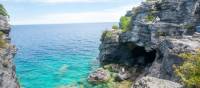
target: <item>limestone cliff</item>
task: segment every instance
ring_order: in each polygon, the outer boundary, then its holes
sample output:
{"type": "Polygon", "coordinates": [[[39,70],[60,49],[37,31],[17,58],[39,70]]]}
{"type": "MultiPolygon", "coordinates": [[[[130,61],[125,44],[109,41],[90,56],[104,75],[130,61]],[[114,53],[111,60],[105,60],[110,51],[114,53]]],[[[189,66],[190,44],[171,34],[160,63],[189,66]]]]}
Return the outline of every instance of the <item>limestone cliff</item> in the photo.
{"type": "MultiPolygon", "coordinates": [[[[134,81],[132,87],[135,88],[156,88],[150,84],[145,84],[146,77],[154,77],[157,81],[151,83],[157,83],[162,87],[155,87],[158,88],[178,88],[183,87],[178,84],[172,82],[181,82],[174,72],[174,65],[178,65],[182,63],[183,59],[177,55],[186,52],[192,53],[196,51],[196,49],[200,49],[200,35],[198,32],[200,24],[200,0],[148,0],[148,2],[144,2],[139,6],[134,8],[126,14],[127,17],[131,17],[130,29],[126,30],[127,31],[115,30],[107,31],[102,35],[100,48],[100,53],[98,58],[102,66],[112,64],[116,64],[126,66],[126,67],[118,69],[119,75],[118,75],[121,80],[124,80],[125,75],[126,77],[134,81]],[[171,81],[171,82],[165,81],[161,81],[165,83],[159,83],[159,81],[165,79],[171,81]],[[177,85],[173,87],[169,86],[169,85],[177,85]],[[161,85],[168,84],[166,87],[161,85]],[[139,82],[139,86],[135,85],[139,82]],[[133,70],[129,68],[136,68],[133,70]],[[126,70],[129,74],[127,76],[126,70]]],[[[112,68],[116,68],[116,66],[112,66],[112,68]]],[[[151,81],[155,81],[154,79],[151,81]]]]}
{"type": "Polygon", "coordinates": [[[16,77],[15,66],[13,63],[13,58],[16,52],[16,50],[15,46],[11,45],[10,42],[9,34],[11,27],[9,24],[9,15],[8,17],[6,10],[2,7],[4,6],[0,5],[0,88],[19,88],[19,85],[16,77]]]}

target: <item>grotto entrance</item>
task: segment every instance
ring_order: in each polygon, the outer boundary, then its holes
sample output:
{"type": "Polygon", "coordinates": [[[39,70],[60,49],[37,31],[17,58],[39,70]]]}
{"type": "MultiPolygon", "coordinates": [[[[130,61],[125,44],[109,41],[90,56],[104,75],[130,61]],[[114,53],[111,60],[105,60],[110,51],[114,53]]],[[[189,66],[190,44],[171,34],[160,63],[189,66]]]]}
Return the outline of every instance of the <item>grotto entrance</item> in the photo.
{"type": "Polygon", "coordinates": [[[146,67],[144,66],[151,65],[152,64],[156,57],[156,50],[153,50],[149,52],[146,51],[144,47],[136,46],[138,47],[135,47],[132,51],[132,56],[134,60],[134,64],[137,65],[142,66],[146,67]]]}

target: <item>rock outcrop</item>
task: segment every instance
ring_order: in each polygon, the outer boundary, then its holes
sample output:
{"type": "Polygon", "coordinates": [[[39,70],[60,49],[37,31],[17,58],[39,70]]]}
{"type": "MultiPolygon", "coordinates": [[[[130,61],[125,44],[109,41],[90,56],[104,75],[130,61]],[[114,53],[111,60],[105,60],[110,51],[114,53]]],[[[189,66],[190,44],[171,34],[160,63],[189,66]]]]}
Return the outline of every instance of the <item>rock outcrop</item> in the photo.
{"type": "Polygon", "coordinates": [[[89,75],[88,80],[90,82],[95,84],[100,83],[102,83],[108,81],[110,78],[110,73],[107,71],[103,69],[99,69],[97,70],[91,74],[89,75]]]}
{"type": "Polygon", "coordinates": [[[133,88],[183,88],[183,86],[177,83],[171,81],[160,79],[153,77],[144,77],[142,78],[136,82],[135,83],[133,86],[133,88]]]}
{"type": "Polygon", "coordinates": [[[6,13],[6,12],[2,5],[0,5],[0,88],[20,88],[19,84],[17,80],[15,69],[15,65],[13,63],[13,57],[15,56],[16,50],[15,46],[11,45],[10,42],[9,34],[11,27],[9,24],[9,16],[8,16],[2,13],[6,13]]]}
{"type": "MultiPolygon", "coordinates": [[[[133,81],[137,82],[137,80],[143,80],[143,76],[155,77],[155,80],[157,84],[162,80],[167,80],[175,82],[180,82],[179,79],[174,72],[174,66],[179,65],[184,61],[181,57],[177,56],[182,53],[192,53],[196,51],[196,50],[200,48],[200,35],[197,31],[200,25],[200,0],[149,0],[148,2],[144,2],[138,7],[134,8],[125,15],[132,18],[130,26],[130,30],[125,31],[117,30],[106,31],[102,36],[101,41],[100,49],[100,53],[98,58],[102,66],[109,64],[120,64],[125,65],[129,67],[135,67],[136,69],[135,73],[139,74],[134,77],[132,76],[133,81]]],[[[162,86],[158,88],[172,88],[170,87],[166,87],[162,86]]],[[[150,88],[148,87],[144,87],[133,87],[136,88],[150,88]]],[[[161,83],[157,85],[166,85],[161,83]]],[[[173,87],[176,88],[181,88],[179,87],[173,87]]],[[[168,82],[170,84],[168,85],[172,84],[168,82]]]]}

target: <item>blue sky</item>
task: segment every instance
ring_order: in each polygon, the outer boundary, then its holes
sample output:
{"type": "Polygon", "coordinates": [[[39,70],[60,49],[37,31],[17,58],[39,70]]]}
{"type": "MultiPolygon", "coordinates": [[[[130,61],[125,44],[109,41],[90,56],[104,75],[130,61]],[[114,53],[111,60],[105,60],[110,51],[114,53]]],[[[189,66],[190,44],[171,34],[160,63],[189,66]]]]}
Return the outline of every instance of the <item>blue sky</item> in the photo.
{"type": "Polygon", "coordinates": [[[10,16],[10,20],[11,24],[15,25],[28,24],[49,24],[70,23],[79,23],[98,22],[117,22],[121,16],[125,14],[127,10],[129,10],[133,8],[131,7],[138,6],[143,0],[0,0],[0,2],[4,5],[8,12],[10,16]]]}

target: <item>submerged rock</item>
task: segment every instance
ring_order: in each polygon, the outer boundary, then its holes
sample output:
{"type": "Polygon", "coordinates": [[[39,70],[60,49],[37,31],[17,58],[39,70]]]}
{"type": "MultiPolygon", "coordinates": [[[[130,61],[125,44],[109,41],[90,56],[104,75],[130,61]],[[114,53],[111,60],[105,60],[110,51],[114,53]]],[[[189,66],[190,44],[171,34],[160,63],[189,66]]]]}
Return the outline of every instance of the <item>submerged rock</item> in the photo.
{"type": "Polygon", "coordinates": [[[63,65],[59,68],[58,73],[59,75],[63,76],[67,71],[68,66],[65,64],[63,65]]]}

